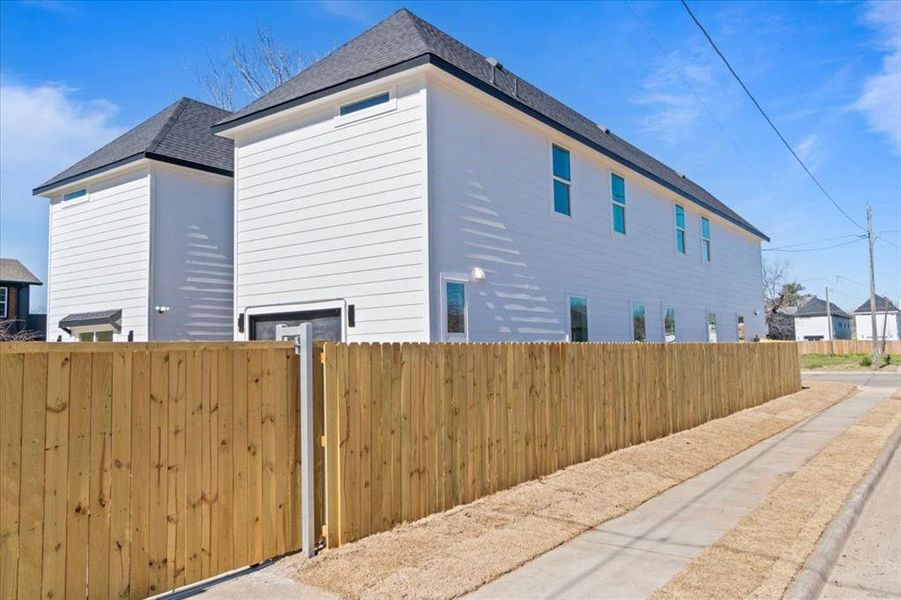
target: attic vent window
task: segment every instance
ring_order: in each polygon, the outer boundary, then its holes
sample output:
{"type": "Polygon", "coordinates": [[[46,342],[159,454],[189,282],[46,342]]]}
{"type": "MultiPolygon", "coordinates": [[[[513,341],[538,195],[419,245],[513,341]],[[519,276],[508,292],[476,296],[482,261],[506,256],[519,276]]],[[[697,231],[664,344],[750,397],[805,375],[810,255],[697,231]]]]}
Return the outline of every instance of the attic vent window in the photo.
{"type": "Polygon", "coordinates": [[[65,194],[63,198],[64,201],[69,201],[84,197],[86,194],[86,189],[81,189],[65,194]]]}
{"type": "Polygon", "coordinates": [[[348,104],[344,105],[340,107],[340,115],[343,116],[382,104],[387,103],[390,98],[390,93],[386,91],[380,94],[348,104]]]}

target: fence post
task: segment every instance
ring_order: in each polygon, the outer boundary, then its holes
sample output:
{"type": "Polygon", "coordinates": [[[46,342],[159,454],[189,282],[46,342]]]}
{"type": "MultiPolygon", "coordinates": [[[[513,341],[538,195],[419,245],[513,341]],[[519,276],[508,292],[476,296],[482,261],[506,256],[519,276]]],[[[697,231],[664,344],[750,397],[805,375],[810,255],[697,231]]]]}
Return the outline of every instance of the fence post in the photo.
{"type": "Polygon", "coordinates": [[[313,389],[313,350],[312,327],[311,323],[302,323],[300,327],[300,335],[295,338],[295,350],[299,356],[299,388],[301,461],[301,535],[303,556],[309,558],[315,555],[314,458],[313,389]]]}

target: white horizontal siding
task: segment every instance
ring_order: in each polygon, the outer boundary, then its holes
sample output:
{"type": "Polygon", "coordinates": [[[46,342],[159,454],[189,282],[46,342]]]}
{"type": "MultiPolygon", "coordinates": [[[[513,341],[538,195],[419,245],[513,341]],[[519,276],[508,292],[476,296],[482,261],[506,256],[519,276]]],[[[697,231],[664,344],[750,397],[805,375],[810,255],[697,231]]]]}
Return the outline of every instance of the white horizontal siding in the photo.
{"type": "Polygon", "coordinates": [[[139,169],[108,180],[87,186],[89,199],[63,202],[59,196],[50,202],[50,229],[47,340],[56,340],[59,335],[64,341],[72,338],[58,327],[59,321],[68,314],[115,309],[122,309],[122,334],[116,339],[125,339],[129,331],[133,331],[135,341],[147,340],[150,221],[150,176],[146,169],[139,169]]]}
{"type": "Polygon", "coordinates": [[[255,307],[342,299],[356,307],[356,326],[347,330],[349,340],[428,339],[426,270],[427,266],[425,164],[425,95],[421,84],[410,80],[397,86],[397,109],[349,123],[334,119],[338,104],[309,112],[281,124],[267,132],[236,139],[235,295],[237,313],[255,307]]]}
{"type": "Polygon", "coordinates": [[[522,339],[527,340],[563,339],[569,332],[568,294],[587,297],[590,340],[631,340],[631,301],[645,305],[648,340],[663,340],[663,308],[670,306],[676,309],[677,340],[707,340],[706,311],[716,313],[719,341],[737,340],[737,315],[745,316],[747,339],[765,336],[759,240],[711,214],[713,262],[701,261],[700,208],[622,168],[613,168],[627,180],[627,236],[612,232],[610,181],[612,162],[484,96],[464,92],[462,84],[445,84],[436,80],[429,83],[429,156],[432,311],[432,336],[440,338],[441,273],[466,274],[477,265],[487,272],[486,282],[466,284],[470,340],[522,339]],[[571,150],[571,219],[552,212],[551,143],[557,143],[571,150]],[[676,253],[673,205],[677,200],[686,209],[686,255],[676,253]]]}

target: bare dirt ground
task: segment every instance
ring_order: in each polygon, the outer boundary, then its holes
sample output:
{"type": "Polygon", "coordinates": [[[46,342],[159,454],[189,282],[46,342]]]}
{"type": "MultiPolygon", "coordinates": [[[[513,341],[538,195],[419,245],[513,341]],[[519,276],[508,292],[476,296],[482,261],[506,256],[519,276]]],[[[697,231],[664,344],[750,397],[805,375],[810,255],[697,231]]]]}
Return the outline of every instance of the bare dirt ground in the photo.
{"type": "Polygon", "coordinates": [[[798,570],[802,567],[825,529],[844,504],[845,500],[856,484],[866,473],[886,442],[901,422],[901,397],[895,395],[869,411],[861,420],[830,443],[801,469],[775,489],[764,502],[654,594],[653,598],[777,598],[782,596],[798,570]]]}
{"type": "Polygon", "coordinates": [[[634,446],[450,510],[326,552],[309,562],[298,556],[285,558],[271,567],[274,574],[353,598],[452,598],[472,590],[601,523],[629,511],[653,497],[847,397],[856,388],[842,383],[816,382],[800,392],[660,440],[634,446]]]}

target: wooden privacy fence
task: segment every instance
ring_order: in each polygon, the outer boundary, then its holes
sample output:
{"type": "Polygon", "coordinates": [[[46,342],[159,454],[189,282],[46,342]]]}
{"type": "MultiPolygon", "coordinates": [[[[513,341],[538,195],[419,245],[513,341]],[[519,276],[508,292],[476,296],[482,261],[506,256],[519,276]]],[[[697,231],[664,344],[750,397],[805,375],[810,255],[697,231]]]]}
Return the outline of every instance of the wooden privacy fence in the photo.
{"type": "Polygon", "coordinates": [[[734,344],[324,344],[327,544],[335,546],[435,513],[617,449],[677,432],[800,389],[799,354],[793,343],[734,344]]]}
{"type": "MultiPolygon", "coordinates": [[[[871,342],[868,340],[835,340],[831,342],[824,340],[816,341],[802,341],[798,342],[798,347],[800,354],[829,354],[831,353],[843,355],[854,354],[864,354],[869,355],[871,352],[871,342]]],[[[884,342],[880,340],[877,343],[881,353],[901,354],[901,341],[893,340],[888,340],[884,342]]]]}
{"type": "Polygon", "coordinates": [[[0,598],[146,597],[299,548],[298,359],[290,343],[212,344],[199,343],[0,344],[0,579],[0,598]]]}

